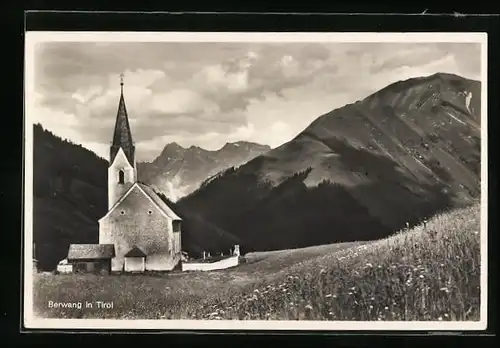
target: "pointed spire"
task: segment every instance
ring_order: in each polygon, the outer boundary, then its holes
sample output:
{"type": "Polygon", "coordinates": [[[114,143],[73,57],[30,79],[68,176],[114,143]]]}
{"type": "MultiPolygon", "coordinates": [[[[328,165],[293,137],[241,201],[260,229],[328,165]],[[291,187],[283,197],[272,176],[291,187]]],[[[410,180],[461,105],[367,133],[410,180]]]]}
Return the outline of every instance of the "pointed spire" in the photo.
{"type": "Polygon", "coordinates": [[[112,144],[110,151],[110,165],[113,161],[120,148],[122,148],[129,161],[132,166],[134,165],[134,157],[135,147],[133,142],[129,123],[128,116],[125,104],[123,92],[123,72],[120,76],[120,81],[121,91],[115,125],[112,144]]]}

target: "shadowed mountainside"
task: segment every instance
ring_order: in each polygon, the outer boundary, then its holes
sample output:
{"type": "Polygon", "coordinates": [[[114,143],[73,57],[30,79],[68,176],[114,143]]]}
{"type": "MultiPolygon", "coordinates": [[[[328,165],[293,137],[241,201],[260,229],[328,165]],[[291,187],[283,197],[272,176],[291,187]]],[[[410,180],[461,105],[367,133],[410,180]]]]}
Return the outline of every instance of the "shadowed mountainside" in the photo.
{"type": "Polygon", "coordinates": [[[229,169],[208,180],[196,191],[180,200],[177,204],[183,209],[194,212],[241,239],[246,251],[282,249],[338,242],[375,239],[386,236],[403,227],[407,222],[412,225],[446,208],[467,205],[479,197],[480,189],[480,83],[450,74],[438,74],[394,83],[362,100],[322,115],[291,141],[256,158],[236,169],[229,169]]]}
{"type": "Polygon", "coordinates": [[[35,243],[35,257],[39,263],[39,267],[44,270],[50,270],[54,269],[58,261],[66,257],[68,249],[70,243],[98,243],[98,227],[97,220],[107,212],[107,170],[108,162],[87,149],[56,136],[36,123],[33,132],[33,239],[35,243]]]}

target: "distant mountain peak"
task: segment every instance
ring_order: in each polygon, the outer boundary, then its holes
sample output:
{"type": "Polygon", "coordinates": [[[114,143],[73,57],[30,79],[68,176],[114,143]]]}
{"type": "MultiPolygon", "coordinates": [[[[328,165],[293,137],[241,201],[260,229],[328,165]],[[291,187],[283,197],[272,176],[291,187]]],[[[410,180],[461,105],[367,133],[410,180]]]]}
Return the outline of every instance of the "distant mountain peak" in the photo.
{"type": "Polygon", "coordinates": [[[198,188],[203,181],[221,171],[233,166],[238,166],[245,163],[253,158],[270,150],[270,146],[244,141],[239,141],[235,142],[228,142],[222,147],[216,150],[207,150],[197,145],[191,145],[186,148],[174,142],[166,145],[160,155],[151,163],[146,162],[140,163],[138,174],[141,180],[157,187],[164,192],[169,192],[168,196],[173,199],[172,197],[181,197],[189,193],[198,188]]]}
{"type": "Polygon", "coordinates": [[[168,143],[165,147],[165,148],[178,149],[184,149],[184,147],[183,147],[176,142],[170,142],[172,143],[168,143]]]}
{"type": "Polygon", "coordinates": [[[418,77],[412,77],[404,80],[400,80],[392,83],[383,88],[367,97],[370,98],[382,94],[386,92],[396,92],[396,93],[421,84],[428,84],[434,81],[440,81],[443,83],[448,83],[455,88],[460,89],[464,89],[468,85],[472,83],[481,83],[478,81],[469,79],[455,74],[443,72],[437,72],[430,75],[418,77]]]}
{"type": "Polygon", "coordinates": [[[268,145],[258,143],[249,141],[238,141],[234,142],[226,142],[224,146],[221,149],[233,147],[247,146],[250,147],[267,148],[270,149],[272,148],[268,145]]]}

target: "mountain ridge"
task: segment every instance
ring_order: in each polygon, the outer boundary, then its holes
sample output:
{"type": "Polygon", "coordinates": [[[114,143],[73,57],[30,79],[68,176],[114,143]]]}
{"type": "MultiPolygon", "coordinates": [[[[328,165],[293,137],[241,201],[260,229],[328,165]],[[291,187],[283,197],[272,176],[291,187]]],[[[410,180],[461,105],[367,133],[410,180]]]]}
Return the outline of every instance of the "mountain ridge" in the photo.
{"type": "MultiPolygon", "coordinates": [[[[480,82],[451,74],[437,73],[432,75],[395,82],[361,100],[346,105],[321,115],[291,140],[212,180],[195,192],[179,200],[180,205],[196,211],[209,220],[245,240],[251,251],[267,248],[265,237],[274,234],[279,235],[275,248],[288,248],[287,239],[292,240],[294,234],[301,247],[308,246],[306,235],[322,243],[353,241],[350,236],[342,232],[316,232],[318,236],[312,237],[306,226],[314,224],[327,231],[337,222],[327,217],[328,211],[306,219],[304,213],[311,209],[321,210],[320,203],[324,194],[316,189],[320,184],[323,189],[351,201],[352,211],[366,218],[366,225],[358,224],[356,228],[368,231],[361,238],[381,237],[401,228],[408,222],[412,224],[451,206],[460,206],[474,201],[480,193],[480,82]],[[261,198],[273,195],[272,201],[284,201],[291,212],[282,211],[283,215],[267,216],[264,211],[269,209],[261,198]],[[295,180],[289,191],[297,192],[293,202],[275,189],[294,176],[305,172],[304,180],[295,180]],[[274,222],[298,214],[295,227],[274,222]],[[374,219],[378,221],[371,237],[369,222],[374,219]],[[246,215],[246,206],[254,207],[253,216],[246,215]],[[238,192],[238,185],[247,188],[238,192]],[[304,206],[301,200],[309,202],[309,206],[304,206]],[[280,235],[285,228],[289,233],[280,235]],[[316,220],[321,220],[325,224],[318,224],[316,220]],[[211,202],[209,206],[202,201],[211,202]]],[[[347,227],[348,217],[337,217],[341,219],[347,227]]]]}
{"type": "Polygon", "coordinates": [[[254,142],[242,141],[228,142],[217,150],[207,150],[198,146],[193,145],[188,147],[183,147],[175,142],[167,144],[153,161],[149,162],[138,162],[138,176],[140,180],[154,187],[159,191],[163,192],[174,201],[179,198],[195,190],[207,179],[212,176],[229,167],[238,166],[245,163],[260,154],[268,151],[272,148],[267,145],[262,145],[254,142]]]}

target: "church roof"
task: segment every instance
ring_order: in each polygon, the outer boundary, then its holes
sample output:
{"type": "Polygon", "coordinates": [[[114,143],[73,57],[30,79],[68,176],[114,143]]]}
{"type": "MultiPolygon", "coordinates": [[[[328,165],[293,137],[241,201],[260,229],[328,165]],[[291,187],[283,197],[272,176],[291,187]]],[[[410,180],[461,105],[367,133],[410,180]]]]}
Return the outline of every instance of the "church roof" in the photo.
{"type": "Polygon", "coordinates": [[[128,116],[123,93],[123,82],[121,82],[121,91],[115,124],[112,143],[110,150],[110,165],[114,159],[120,148],[122,148],[127,158],[132,166],[134,166],[134,160],[135,147],[133,142],[129,123],[128,116]]]}
{"type": "Polygon", "coordinates": [[[146,254],[140,249],[136,246],[134,246],[131,250],[124,255],[124,257],[146,257],[146,254]]]}
{"type": "Polygon", "coordinates": [[[115,257],[115,249],[113,244],[71,244],[69,248],[67,259],[109,259],[115,257]]]}
{"type": "Polygon", "coordinates": [[[158,195],[154,190],[147,185],[140,183],[136,182],[131,186],[115,204],[111,207],[106,215],[99,220],[101,220],[105,218],[121,204],[133,190],[137,188],[142,193],[165,215],[174,220],[182,220],[158,195]]]}
{"type": "Polygon", "coordinates": [[[156,193],[152,188],[142,183],[138,183],[139,187],[141,187],[143,190],[153,201],[164,213],[174,220],[182,220],[156,193]]]}

